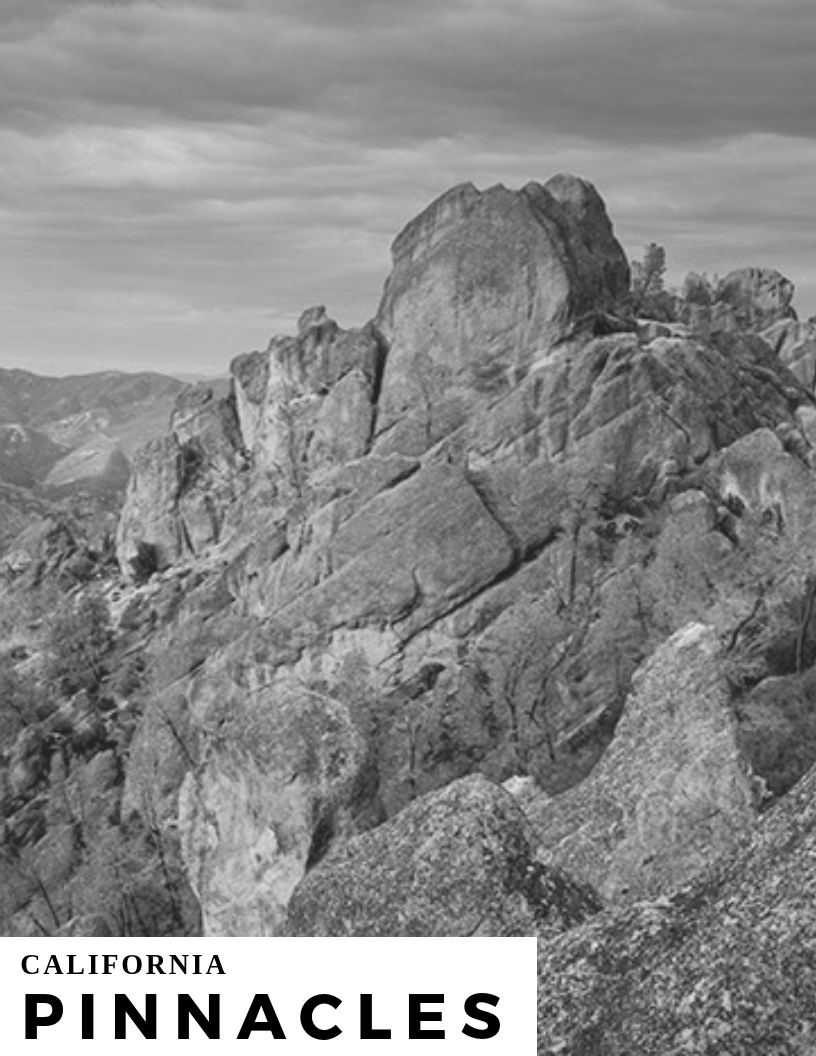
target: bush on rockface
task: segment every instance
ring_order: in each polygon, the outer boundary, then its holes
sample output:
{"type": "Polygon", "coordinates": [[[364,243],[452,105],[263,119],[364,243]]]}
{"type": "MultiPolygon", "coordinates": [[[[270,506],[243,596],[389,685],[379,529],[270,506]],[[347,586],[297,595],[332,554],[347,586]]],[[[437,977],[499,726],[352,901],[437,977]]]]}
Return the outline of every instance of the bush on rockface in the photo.
{"type": "Polygon", "coordinates": [[[816,758],[816,670],[812,669],[800,675],[768,678],[735,704],[741,747],[750,760],[754,771],[764,779],[772,796],[782,796],[808,771],[816,758]]]}
{"type": "Polygon", "coordinates": [[[40,696],[32,679],[22,676],[17,670],[15,664],[9,656],[0,654],[0,751],[26,726],[36,721],[40,696]]]}
{"type": "Polygon", "coordinates": [[[131,570],[137,587],[143,585],[160,569],[160,560],[158,548],[154,544],[144,541],[139,541],[136,553],[130,562],[131,570]]]}
{"type": "Polygon", "coordinates": [[[109,671],[108,663],[113,645],[113,633],[109,606],[100,594],[86,593],[76,598],[67,599],[49,622],[47,638],[47,673],[51,682],[67,697],[84,690],[92,697],[96,697],[109,671]]]}

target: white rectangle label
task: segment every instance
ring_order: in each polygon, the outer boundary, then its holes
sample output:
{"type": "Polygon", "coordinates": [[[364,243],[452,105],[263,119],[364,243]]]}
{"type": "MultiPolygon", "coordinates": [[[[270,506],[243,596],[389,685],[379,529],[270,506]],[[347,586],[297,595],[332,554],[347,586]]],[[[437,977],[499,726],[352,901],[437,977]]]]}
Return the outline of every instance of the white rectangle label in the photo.
{"type": "Polygon", "coordinates": [[[4,1056],[60,1054],[114,1048],[159,1047],[180,1041],[187,1053],[279,1051],[291,1055],[311,1052],[393,1054],[443,1051],[447,1054],[497,1053],[536,1056],[536,940],[532,938],[395,938],[35,939],[1,938],[0,943],[0,1000],[3,1020],[2,1045],[4,1056]]]}

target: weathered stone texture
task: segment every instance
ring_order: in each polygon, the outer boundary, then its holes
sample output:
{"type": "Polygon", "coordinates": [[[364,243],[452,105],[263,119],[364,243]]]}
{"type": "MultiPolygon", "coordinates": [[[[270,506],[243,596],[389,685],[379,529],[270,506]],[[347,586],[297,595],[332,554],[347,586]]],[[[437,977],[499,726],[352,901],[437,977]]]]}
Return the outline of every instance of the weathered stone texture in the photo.
{"type": "Polygon", "coordinates": [[[600,908],[592,891],[535,862],[529,827],[510,794],[477,775],[453,783],[442,790],[415,801],[387,824],[347,842],[302,880],[290,903],[288,927],[291,934],[341,936],[345,935],[440,936],[551,934],[582,921],[600,908]]]}
{"type": "MultiPolygon", "coordinates": [[[[218,737],[212,740],[203,761],[185,778],[179,801],[179,823],[183,834],[182,851],[190,879],[204,909],[204,928],[209,935],[279,935],[290,895],[308,866],[319,860],[335,840],[354,834],[358,819],[371,814],[373,796],[366,747],[342,704],[286,684],[251,691],[246,698],[234,692],[226,709],[219,701],[218,737]]],[[[213,722],[212,714],[199,720],[213,722]]]]}
{"type": "Polygon", "coordinates": [[[717,1056],[722,1053],[805,1053],[812,1052],[816,1019],[816,910],[816,770],[759,821],[755,833],[730,856],[719,860],[697,881],[671,897],[638,903],[603,915],[539,947],[538,1053],[568,1056],[631,1056],[633,1052],[717,1056]]]}
{"type": "Polygon", "coordinates": [[[538,806],[535,801],[526,808],[541,841],[539,857],[594,886],[607,901],[618,901],[662,894],[684,884],[718,856],[729,851],[757,816],[750,769],[737,746],[736,725],[728,707],[728,696],[718,655],[720,646],[711,628],[690,624],[662,645],[637,675],[612,742],[591,775],[577,787],[538,806]]]}
{"type": "MultiPolygon", "coordinates": [[[[641,324],[622,316],[630,274],[599,195],[585,180],[562,176],[522,189],[455,187],[409,224],[393,244],[393,265],[375,322],[346,332],[320,306],[303,313],[295,333],[234,361],[228,401],[192,394],[179,404],[171,433],[136,470],[120,528],[119,557],[126,566],[139,540],[155,543],[167,568],[139,593],[153,614],[146,700],[129,751],[122,802],[126,819],[139,816],[146,801],[169,832],[176,823],[208,929],[224,933],[278,932],[295,885],[307,891],[345,846],[366,849],[380,821],[407,826],[399,855],[409,855],[411,806],[478,772],[495,784],[518,777],[548,854],[614,899],[662,891],[684,881],[754,821],[748,766],[777,787],[808,766],[810,748],[783,774],[758,744],[811,742],[807,718],[779,708],[779,695],[751,696],[767,677],[801,680],[816,649],[816,622],[806,618],[816,529],[813,463],[816,417],[807,389],[758,330],[792,325],[789,284],[769,272],[729,275],[702,326],[641,324]],[[324,759],[328,728],[347,749],[336,782],[316,775],[306,761],[324,759]],[[691,640],[670,638],[690,623],[709,627],[691,640]],[[304,763],[291,787],[284,753],[304,763]],[[279,754],[257,757],[265,740],[281,744],[279,754]],[[261,732],[254,742],[240,732],[245,721],[261,732]]],[[[428,907],[411,927],[442,927],[428,907]]]]}
{"type": "Polygon", "coordinates": [[[563,178],[554,185],[564,204],[548,189],[533,182],[517,193],[499,185],[481,193],[468,183],[446,193],[404,229],[392,246],[394,267],[385,288],[376,321],[389,347],[377,420],[377,450],[417,455],[462,424],[473,412],[511,390],[583,314],[613,302],[629,279],[622,251],[615,241],[602,204],[587,185],[563,178]]]}

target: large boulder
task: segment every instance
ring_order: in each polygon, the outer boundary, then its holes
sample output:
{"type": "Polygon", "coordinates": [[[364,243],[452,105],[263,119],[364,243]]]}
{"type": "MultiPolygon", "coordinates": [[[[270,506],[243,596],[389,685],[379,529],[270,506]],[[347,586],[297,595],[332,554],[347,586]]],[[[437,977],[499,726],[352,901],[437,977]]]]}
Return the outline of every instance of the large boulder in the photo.
{"type": "Polygon", "coordinates": [[[383,350],[373,327],[343,331],[320,305],[301,314],[296,337],[274,337],[265,353],[252,353],[235,358],[231,366],[237,414],[244,446],[251,455],[255,466],[270,476],[278,498],[291,498],[301,492],[310,476],[367,454],[370,444],[383,350]]]}
{"type": "Polygon", "coordinates": [[[782,320],[796,320],[796,315],[792,305],[795,286],[777,270],[766,268],[743,268],[730,272],[717,286],[713,317],[715,326],[730,329],[748,330],[758,332],[782,320]]]}
{"type": "Polygon", "coordinates": [[[771,346],[782,361],[809,391],[813,391],[816,386],[816,321],[801,322],[793,319],[781,319],[762,331],[761,335],[771,346]]]}
{"type": "Polygon", "coordinates": [[[443,936],[551,934],[584,920],[601,907],[594,893],[558,872],[535,863],[532,834],[518,806],[508,792],[476,775],[456,782],[411,804],[390,822],[339,847],[325,862],[307,874],[296,890],[289,907],[289,933],[300,935],[347,936],[443,936]]]}
{"type": "Polygon", "coordinates": [[[222,539],[224,523],[230,506],[246,486],[241,472],[246,463],[233,401],[222,397],[213,387],[202,385],[185,388],[177,399],[167,435],[147,445],[137,454],[117,530],[116,545],[118,559],[124,575],[134,577],[134,564],[144,547],[149,547],[156,565],[162,569],[181,558],[195,556],[222,539]]]}
{"type": "Polygon", "coordinates": [[[682,886],[718,856],[728,851],[753,824],[757,812],[750,768],[738,749],[736,725],[728,707],[728,694],[716,635],[703,625],[689,625],[660,647],[637,675],[612,743],[588,779],[568,792],[527,807],[541,841],[540,857],[597,888],[603,897],[613,901],[655,896],[682,886]]]}
{"type": "Polygon", "coordinates": [[[812,773],[764,818],[751,839],[707,870],[700,879],[670,898],[640,902],[597,917],[569,933],[539,945],[538,1052],[566,1056],[627,1056],[631,1054],[812,1053],[816,1018],[816,869],[816,770],[812,773]]]}
{"type": "Polygon", "coordinates": [[[389,346],[376,425],[377,450],[417,455],[463,423],[475,409],[512,390],[584,314],[610,306],[628,285],[628,267],[597,192],[587,182],[561,176],[546,187],[534,182],[515,192],[499,185],[480,193],[471,183],[454,187],[405,227],[392,246],[393,266],[377,315],[377,324],[389,346]]]}
{"type": "Polygon", "coordinates": [[[206,935],[279,935],[290,895],[308,867],[319,861],[337,839],[353,834],[377,817],[367,749],[342,703],[284,684],[242,690],[222,684],[203,686],[196,705],[201,724],[216,725],[221,733],[211,739],[201,762],[189,773],[180,791],[179,826],[186,869],[200,902],[206,935]]]}
{"type": "Polygon", "coordinates": [[[580,230],[585,244],[592,257],[601,263],[605,287],[614,304],[617,299],[625,297],[629,290],[630,280],[629,264],[624,251],[617,240],[603,200],[594,186],[587,180],[568,174],[558,174],[547,181],[543,188],[552,195],[580,230]]]}

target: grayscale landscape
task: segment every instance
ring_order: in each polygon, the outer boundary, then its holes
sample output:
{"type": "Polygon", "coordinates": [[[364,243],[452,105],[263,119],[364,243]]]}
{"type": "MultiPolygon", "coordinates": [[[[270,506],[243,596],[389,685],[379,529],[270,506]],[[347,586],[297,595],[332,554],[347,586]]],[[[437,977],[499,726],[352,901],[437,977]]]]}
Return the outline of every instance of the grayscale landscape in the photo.
{"type": "Polygon", "coordinates": [[[579,4],[454,3],[449,16],[483,57],[501,40],[505,59],[473,75],[432,5],[416,5],[427,40],[450,44],[448,66],[384,0],[354,0],[344,28],[320,0],[267,15],[254,0],[169,4],[10,2],[0,54],[0,159],[0,227],[13,256],[0,336],[0,936],[537,936],[539,953],[539,1053],[560,1056],[816,1054],[816,343],[812,126],[798,95],[815,15],[786,0],[772,19],[751,2],[579,4]],[[363,25],[401,71],[410,114],[356,71],[363,25]],[[128,78],[82,79],[79,55],[102,55],[138,24],[144,32],[128,78]],[[518,16],[554,63],[557,43],[588,72],[586,101],[568,70],[534,75],[518,16]],[[53,147],[59,178],[28,196],[13,167],[36,142],[53,147]],[[382,171],[331,161],[325,124],[346,99],[349,140],[382,171]],[[252,40],[260,26],[291,41],[294,54],[267,83],[252,40]],[[304,37],[345,89],[325,95],[295,74],[304,37]],[[196,24],[201,38],[170,65],[155,33],[196,24]],[[234,20],[223,44],[248,60],[206,79],[226,11],[234,20]],[[534,102],[558,163],[545,168],[529,142],[534,102]],[[628,54],[653,91],[635,96],[611,60],[628,54]],[[662,67],[633,44],[675,41],[677,62],[662,67]],[[280,168],[259,179],[274,130],[284,135],[280,168]],[[755,195],[773,142],[781,183],[755,195]],[[778,77],[741,68],[761,44],[778,77]],[[63,103],[44,92],[48,72],[67,77],[63,103]],[[609,35],[609,65],[587,41],[603,27],[609,35]],[[717,54],[706,34],[730,26],[730,44],[717,54]],[[372,246],[381,235],[391,251],[380,274],[372,246]],[[187,183],[188,149],[208,159],[187,183]],[[247,130],[259,107],[270,114],[257,138],[247,130]],[[327,199],[317,170],[338,180],[327,199]],[[333,298],[358,324],[337,322],[333,298]],[[302,135],[286,122],[302,106],[302,135]],[[138,128],[142,149],[122,146],[138,128]]]}

